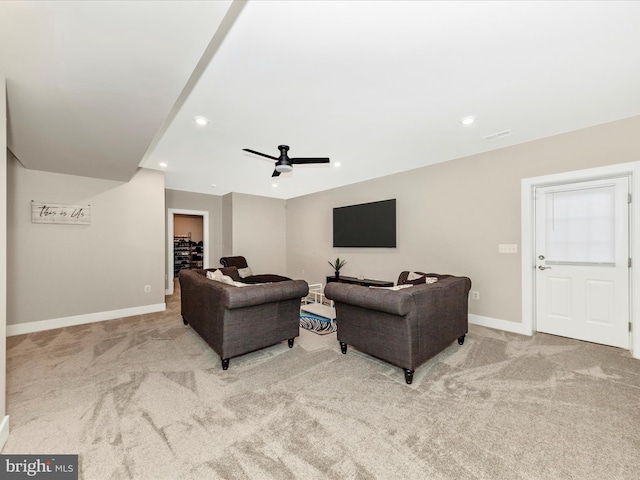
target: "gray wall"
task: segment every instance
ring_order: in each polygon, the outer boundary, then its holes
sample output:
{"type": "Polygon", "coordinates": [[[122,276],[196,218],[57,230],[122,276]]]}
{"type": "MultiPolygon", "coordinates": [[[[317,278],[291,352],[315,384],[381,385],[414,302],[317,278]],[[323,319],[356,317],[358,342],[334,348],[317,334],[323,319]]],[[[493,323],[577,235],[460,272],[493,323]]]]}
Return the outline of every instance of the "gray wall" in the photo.
{"type": "Polygon", "coordinates": [[[233,198],[233,194],[229,193],[222,197],[222,256],[232,256],[233,234],[233,214],[232,210],[233,198]]]}
{"type": "Polygon", "coordinates": [[[8,324],[13,325],[45,320],[152,305],[164,304],[164,217],[164,178],[161,172],[142,169],[127,183],[29,170],[25,169],[15,158],[10,158],[8,172],[8,276],[11,280],[7,287],[8,324]],[[77,205],[91,205],[92,221],[90,226],[46,224],[31,224],[31,200],[77,205]],[[144,293],[144,285],[151,285],[151,293],[144,293]]]}
{"type": "Polygon", "coordinates": [[[285,275],[287,270],[286,263],[286,226],[287,220],[286,215],[285,200],[237,193],[232,193],[231,208],[232,219],[231,223],[232,233],[232,255],[244,255],[254,274],[271,273],[285,275]]]}
{"type": "Polygon", "coordinates": [[[473,283],[472,289],[480,291],[480,300],[470,300],[470,313],[502,320],[521,322],[521,254],[498,254],[498,244],[507,243],[521,244],[520,183],[523,178],[640,160],[640,116],[468,157],[302,197],[287,200],[287,275],[301,277],[312,283],[323,282],[332,271],[327,261],[339,256],[348,262],[341,272],[345,275],[396,281],[400,270],[413,270],[469,275],[473,283]],[[332,207],[381,200],[397,198],[397,249],[332,248],[332,207]]]}
{"type": "MultiPolygon", "coordinates": [[[[208,212],[209,220],[209,245],[204,247],[208,249],[209,263],[208,267],[219,266],[219,259],[222,255],[222,197],[217,196],[167,189],[165,192],[166,209],[175,209],[204,211],[208,212]]],[[[173,280],[173,262],[165,268],[167,268],[167,279],[173,280]]]]}
{"type": "Polygon", "coordinates": [[[166,190],[166,208],[209,211],[210,230],[209,235],[212,240],[209,245],[210,267],[220,266],[219,260],[221,256],[241,255],[245,256],[254,273],[271,273],[286,274],[286,212],[284,200],[236,193],[231,193],[223,196],[209,195],[173,190],[166,190]]]}
{"type": "MultiPolygon", "coordinates": [[[[7,209],[7,131],[6,108],[6,83],[4,78],[0,76],[0,423],[4,419],[6,412],[6,326],[7,322],[6,307],[7,294],[6,269],[7,247],[6,243],[7,225],[6,213],[7,209]]],[[[5,438],[2,436],[8,434],[8,430],[5,432],[0,432],[0,450],[2,449],[5,438]]]]}

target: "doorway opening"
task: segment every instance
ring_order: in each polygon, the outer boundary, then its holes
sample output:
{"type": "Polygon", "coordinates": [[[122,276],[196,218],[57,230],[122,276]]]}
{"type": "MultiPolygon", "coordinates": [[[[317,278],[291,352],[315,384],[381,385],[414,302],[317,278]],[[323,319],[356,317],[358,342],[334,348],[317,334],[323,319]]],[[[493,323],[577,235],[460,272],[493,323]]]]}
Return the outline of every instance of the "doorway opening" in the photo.
{"type": "Polygon", "coordinates": [[[174,214],[174,278],[178,277],[180,270],[186,269],[203,268],[203,220],[202,216],[196,215],[174,214]]]}
{"type": "Polygon", "coordinates": [[[167,296],[174,293],[174,283],[179,275],[180,269],[209,268],[209,220],[207,211],[184,210],[178,209],[169,209],[167,223],[167,250],[168,251],[166,273],[167,280],[166,291],[167,296]]]}

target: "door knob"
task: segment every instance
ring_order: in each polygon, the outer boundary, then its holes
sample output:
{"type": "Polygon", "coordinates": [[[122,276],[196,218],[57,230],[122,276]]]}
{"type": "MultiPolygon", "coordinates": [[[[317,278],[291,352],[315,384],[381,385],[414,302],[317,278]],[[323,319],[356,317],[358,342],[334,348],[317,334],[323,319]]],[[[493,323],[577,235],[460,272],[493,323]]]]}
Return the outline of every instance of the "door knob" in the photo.
{"type": "Polygon", "coordinates": [[[540,265],[539,267],[538,265],[538,269],[542,271],[547,269],[551,269],[553,267],[549,267],[540,265]]]}

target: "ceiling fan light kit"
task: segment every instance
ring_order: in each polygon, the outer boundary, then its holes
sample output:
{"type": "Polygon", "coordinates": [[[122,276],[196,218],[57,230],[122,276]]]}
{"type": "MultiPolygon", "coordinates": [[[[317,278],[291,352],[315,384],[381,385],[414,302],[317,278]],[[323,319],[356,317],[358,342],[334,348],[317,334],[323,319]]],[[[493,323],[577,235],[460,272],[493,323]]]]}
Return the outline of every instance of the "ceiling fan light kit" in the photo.
{"type": "Polygon", "coordinates": [[[242,149],[244,151],[268,158],[276,161],[275,168],[272,177],[278,176],[282,173],[292,172],[294,164],[311,164],[330,163],[330,159],[325,157],[323,158],[289,158],[287,153],[290,147],[286,145],[281,145],[277,147],[280,151],[280,156],[276,157],[269,155],[250,149],[242,149]]]}
{"type": "Polygon", "coordinates": [[[286,164],[276,164],[275,170],[280,173],[287,173],[292,171],[293,169],[292,165],[286,164]]]}

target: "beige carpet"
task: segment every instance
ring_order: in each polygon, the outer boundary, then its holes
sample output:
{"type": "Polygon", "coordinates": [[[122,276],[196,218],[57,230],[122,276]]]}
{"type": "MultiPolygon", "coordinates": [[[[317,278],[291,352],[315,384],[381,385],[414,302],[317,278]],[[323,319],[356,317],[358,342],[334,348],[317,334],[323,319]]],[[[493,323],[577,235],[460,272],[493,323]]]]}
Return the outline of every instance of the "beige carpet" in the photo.
{"type": "Polygon", "coordinates": [[[640,362],[621,350],[541,334],[525,337],[472,326],[463,347],[454,342],[448,349],[417,370],[412,385],[405,385],[403,371],[350,349],[342,356],[334,334],[322,336],[302,330],[292,350],[285,343],[231,360],[229,371],[222,370],[218,356],[189,328],[182,324],[176,295],[167,312],[8,338],[8,409],[12,430],[2,454],[79,454],[82,479],[511,479],[637,479],[640,474],[640,362]]]}

